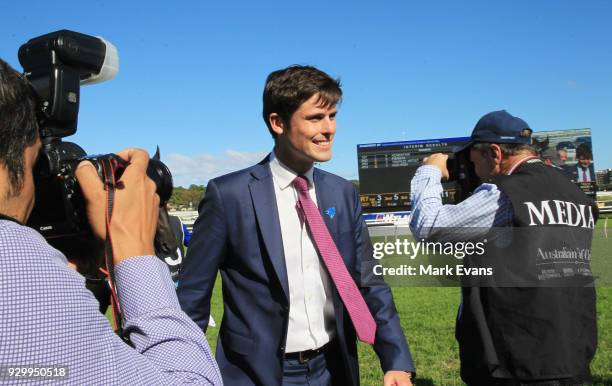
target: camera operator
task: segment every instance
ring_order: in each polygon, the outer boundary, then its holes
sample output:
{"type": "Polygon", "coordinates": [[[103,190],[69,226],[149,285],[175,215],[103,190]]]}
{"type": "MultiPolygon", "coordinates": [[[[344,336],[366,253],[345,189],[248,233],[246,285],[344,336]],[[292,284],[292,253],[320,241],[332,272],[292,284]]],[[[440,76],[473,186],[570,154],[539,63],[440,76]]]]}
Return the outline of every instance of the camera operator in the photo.
{"type": "MultiPolygon", "coordinates": [[[[411,201],[413,212],[410,226],[415,239],[443,238],[454,232],[476,238],[491,235],[496,226],[511,231],[514,238],[510,248],[502,249],[501,264],[528,267],[535,265],[536,254],[528,253],[534,245],[544,250],[558,248],[559,234],[568,235],[563,239],[569,251],[582,236],[589,250],[597,212],[593,202],[587,197],[557,169],[547,166],[537,158],[535,150],[531,145],[531,131],[526,122],[502,110],[484,115],[476,124],[469,142],[470,159],[477,175],[483,182],[470,197],[456,205],[442,205],[440,195],[442,191],[441,179],[448,178],[447,155],[434,154],[424,160],[424,165],[418,169],[411,183],[411,201]],[[578,225],[569,217],[565,207],[582,209],[585,220],[578,225]],[[525,235],[519,244],[517,234],[525,235]]],[[[476,287],[463,284],[462,297],[456,324],[456,335],[459,345],[462,379],[469,385],[581,385],[590,380],[590,364],[596,349],[597,332],[594,287],[571,286],[573,278],[561,276],[553,287],[544,288],[546,284],[530,285],[476,287]]],[[[489,244],[483,259],[489,263],[497,251],[489,244]]]]}
{"type": "MultiPolygon", "coordinates": [[[[167,267],[154,256],[153,240],[155,232],[159,202],[154,183],[145,175],[149,157],[143,150],[127,149],[117,154],[130,163],[120,180],[121,186],[116,192],[112,220],[109,227],[114,257],[116,285],[125,321],[125,333],[130,339],[133,349],[112,331],[106,318],[99,313],[97,300],[85,287],[84,277],[69,268],[63,254],[50,246],[40,234],[24,225],[34,207],[34,188],[33,171],[41,146],[38,130],[35,94],[29,83],[0,58],[0,277],[0,384],[24,381],[60,380],[72,384],[141,384],[145,385],[179,383],[221,384],[219,371],[202,331],[180,309],[167,267]]],[[[76,174],[87,204],[87,213],[94,234],[103,240],[106,235],[105,211],[106,195],[103,184],[92,164],[85,162],[79,165],[76,174]]]]}

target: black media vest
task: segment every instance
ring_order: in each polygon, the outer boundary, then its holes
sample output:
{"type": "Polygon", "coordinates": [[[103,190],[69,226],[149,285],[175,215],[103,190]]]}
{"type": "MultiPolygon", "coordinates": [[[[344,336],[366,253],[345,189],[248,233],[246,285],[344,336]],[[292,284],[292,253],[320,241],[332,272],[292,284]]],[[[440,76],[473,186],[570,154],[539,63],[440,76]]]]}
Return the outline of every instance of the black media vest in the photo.
{"type": "Polygon", "coordinates": [[[584,373],[593,358],[597,343],[595,292],[590,274],[590,246],[593,229],[598,213],[595,203],[559,171],[536,160],[521,164],[512,175],[496,177],[492,182],[510,199],[513,209],[513,239],[510,245],[497,248],[489,246],[484,257],[497,261],[495,268],[501,271],[494,287],[462,287],[463,303],[457,320],[456,335],[460,349],[462,379],[469,381],[486,377],[535,380],[570,378],[584,373]]]}

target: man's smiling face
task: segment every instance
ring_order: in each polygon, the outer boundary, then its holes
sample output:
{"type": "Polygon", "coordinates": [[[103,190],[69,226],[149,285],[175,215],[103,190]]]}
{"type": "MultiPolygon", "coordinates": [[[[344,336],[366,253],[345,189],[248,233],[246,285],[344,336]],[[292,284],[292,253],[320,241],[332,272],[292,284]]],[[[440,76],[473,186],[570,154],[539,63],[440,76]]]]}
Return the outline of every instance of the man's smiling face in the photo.
{"type": "Polygon", "coordinates": [[[337,109],[335,105],[331,106],[327,105],[320,99],[319,94],[315,94],[303,103],[292,115],[289,122],[289,127],[284,127],[281,133],[277,132],[276,147],[277,156],[290,167],[296,171],[301,172],[308,165],[306,170],[310,168],[314,162],[322,162],[331,160],[333,140],[336,129],[336,117],[337,109]]]}

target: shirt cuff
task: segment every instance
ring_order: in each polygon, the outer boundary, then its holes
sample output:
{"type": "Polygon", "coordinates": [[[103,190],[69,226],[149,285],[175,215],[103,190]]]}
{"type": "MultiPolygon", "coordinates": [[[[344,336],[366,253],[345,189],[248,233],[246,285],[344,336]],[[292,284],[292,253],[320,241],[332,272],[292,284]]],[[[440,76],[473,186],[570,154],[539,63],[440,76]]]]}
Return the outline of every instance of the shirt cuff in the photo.
{"type": "Polygon", "coordinates": [[[157,256],[137,256],[125,260],[116,266],[114,271],[116,284],[121,310],[126,321],[132,319],[140,317],[155,310],[166,308],[175,308],[180,309],[176,294],[175,287],[170,277],[169,269],[157,256]]]}

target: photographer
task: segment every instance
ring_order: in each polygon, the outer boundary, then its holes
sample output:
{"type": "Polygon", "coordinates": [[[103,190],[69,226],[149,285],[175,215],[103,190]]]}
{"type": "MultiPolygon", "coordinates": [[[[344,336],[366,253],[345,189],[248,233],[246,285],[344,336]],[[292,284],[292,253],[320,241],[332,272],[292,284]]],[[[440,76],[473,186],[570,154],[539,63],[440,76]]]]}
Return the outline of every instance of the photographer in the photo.
{"type": "MultiPolygon", "coordinates": [[[[590,244],[597,211],[592,201],[587,197],[557,169],[547,166],[537,158],[535,150],[531,145],[531,131],[526,122],[501,110],[484,115],[476,124],[469,142],[470,159],[482,183],[469,198],[456,205],[442,205],[440,195],[442,191],[441,179],[448,178],[447,155],[435,154],[425,159],[411,182],[411,201],[413,212],[410,226],[415,239],[442,238],[458,234],[491,239],[496,227],[512,231],[510,245],[502,246],[489,243],[484,258],[487,263],[498,257],[503,274],[508,266],[521,268],[531,274],[537,258],[534,249],[557,252],[561,244],[568,250],[578,248],[579,241],[583,241],[590,255],[590,244]],[[572,213],[575,219],[580,215],[584,218],[578,224],[565,208],[581,208],[572,213]]],[[[594,288],[577,285],[577,276],[559,275],[552,284],[531,282],[514,286],[462,286],[462,301],[457,318],[456,335],[459,345],[462,379],[469,385],[580,385],[590,381],[590,363],[596,350],[597,333],[594,288]]],[[[576,263],[563,261],[558,264],[576,263]]]]}
{"type": "MultiPolygon", "coordinates": [[[[36,115],[36,100],[32,87],[15,71],[0,58],[0,284],[0,384],[24,381],[60,380],[72,384],[165,384],[184,383],[221,384],[219,371],[201,330],[181,311],[166,267],[154,254],[153,244],[159,201],[154,184],[145,174],[149,156],[141,150],[127,149],[117,154],[130,163],[120,180],[120,188],[116,191],[112,220],[109,227],[114,258],[116,285],[125,322],[125,332],[132,344],[133,349],[112,331],[107,320],[98,310],[98,304],[94,297],[85,287],[84,277],[69,268],[63,254],[49,245],[40,234],[24,225],[34,207],[34,188],[33,171],[41,146],[36,115]]],[[[103,240],[106,235],[105,211],[106,192],[92,163],[81,163],[76,172],[87,206],[87,213],[94,234],[103,240]]]]}

